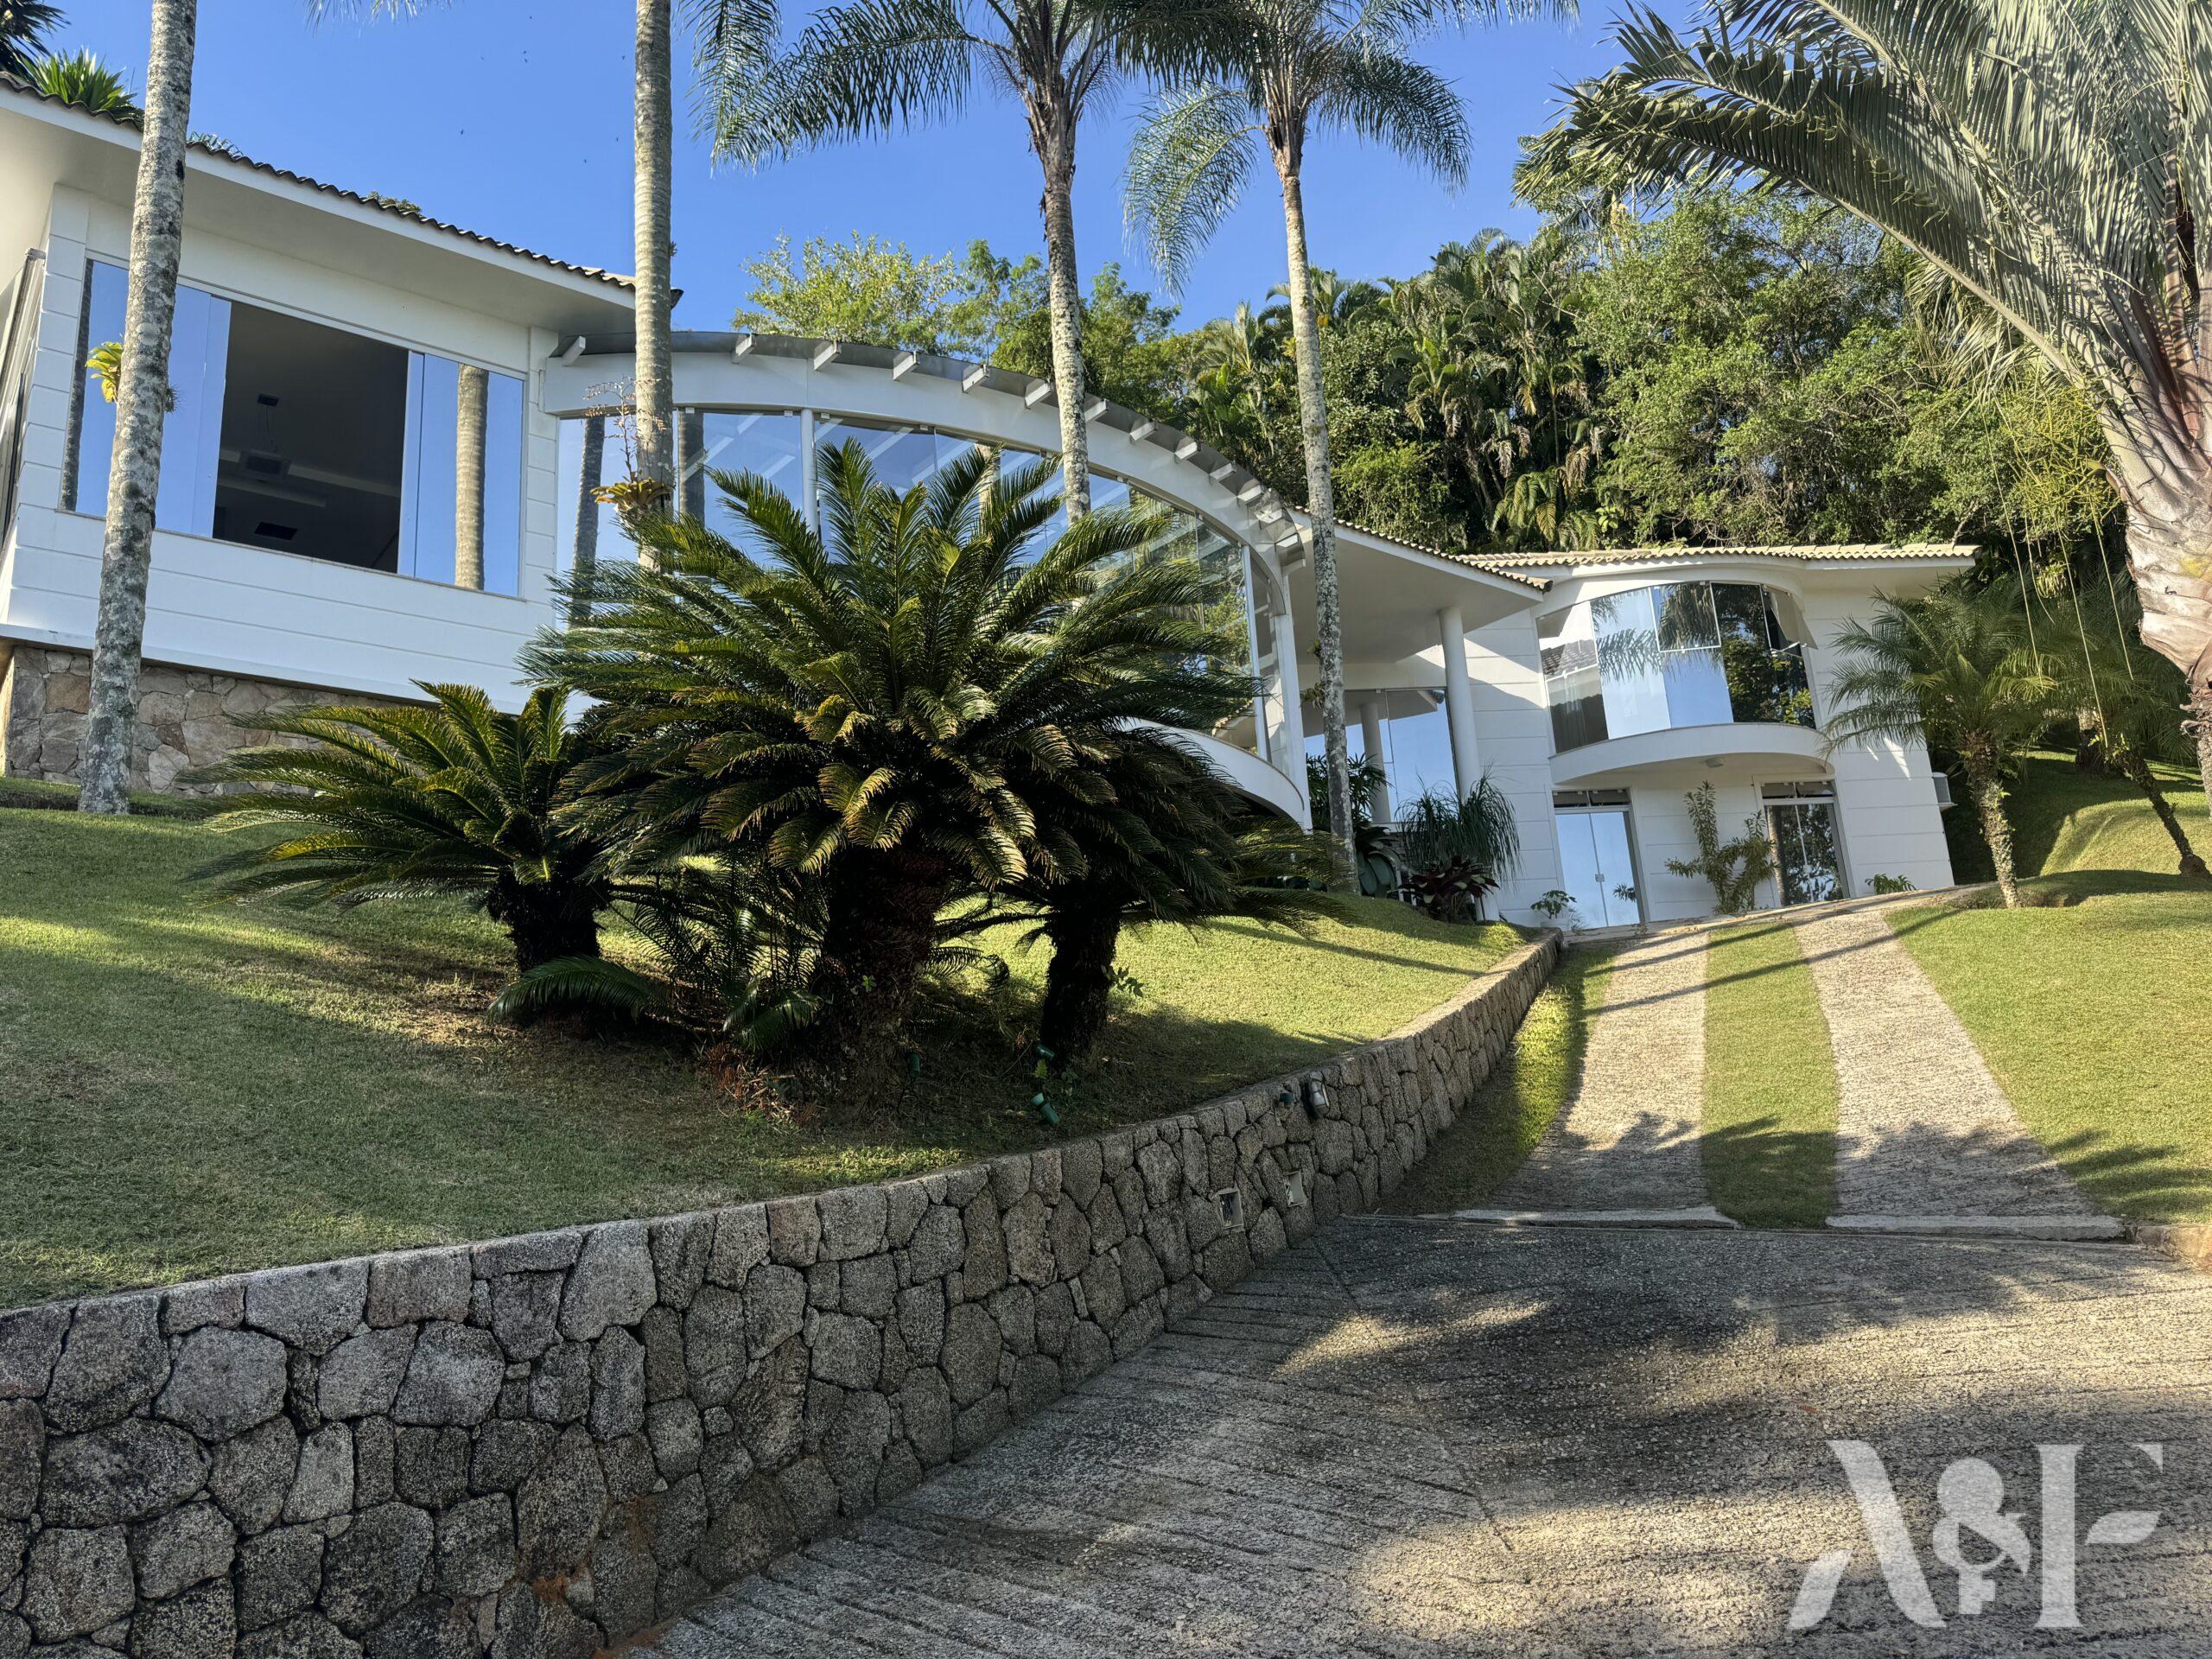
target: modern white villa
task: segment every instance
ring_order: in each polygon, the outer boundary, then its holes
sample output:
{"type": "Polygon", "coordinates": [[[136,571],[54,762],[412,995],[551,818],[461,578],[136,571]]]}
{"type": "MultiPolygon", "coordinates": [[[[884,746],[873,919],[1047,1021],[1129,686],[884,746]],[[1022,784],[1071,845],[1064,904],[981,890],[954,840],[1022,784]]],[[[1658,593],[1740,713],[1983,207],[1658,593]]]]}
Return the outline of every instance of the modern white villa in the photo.
{"type": "MultiPolygon", "coordinates": [[[[470,681],[514,703],[517,649],[556,619],[555,583],[583,534],[608,558],[624,544],[580,476],[588,424],[617,403],[631,372],[631,295],[622,277],[567,264],[228,154],[195,146],[188,159],[187,223],[146,632],[140,775],[158,789],[244,738],[236,723],[283,699],[415,696],[415,681],[470,681]]],[[[1685,797],[1712,784],[1726,836],[1761,823],[1779,854],[1772,905],[1860,893],[1882,875],[1933,888],[1952,879],[1940,817],[1948,794],[1919,744],[1825,747],[1820,731],[1843,624],[1967,567],[1971,550],[1950,546],[1655,549],[1471,559],[1345,527],[1338,534],[1350,723],[1378,756],[1396,723],[1441,718],[1460,788],[1489,772],[1514,803],[1523,851],[1497,904],[1515,921],[1556,889],[1586,929],[1694,917],[1713,908],[1710,888],[1666,867],[1694,853],[1685,797]]],[[[112,414],[86,356],[120,333],[137,131],[0,80],[0,771],[73,779],[93,632],[112,414]]],[[[722,511],[702,469],[752,467],[808,496],[818,446],[852,438],[902,487],[976,442],[1043,454],[1058,445],[1050,384],[983,365],[837,341],[694,332],[676,336],[675,383],[687,505],[713,519],[722,511]]],[[[1246,797],[1305,823],[1314,637],[1312,563],[1302,517],[1242,467],[1184,433],[1102,400],[1088,408],[1097,501],[1141,496],[1170,511],[1169,548],[1217,574],[1222,605],[1241,609],[1257,694],[1249,718],[1190,739],[1246,797]]],[[[620,423],[604,423],[603,477],[622,474],[620,423]]]]}

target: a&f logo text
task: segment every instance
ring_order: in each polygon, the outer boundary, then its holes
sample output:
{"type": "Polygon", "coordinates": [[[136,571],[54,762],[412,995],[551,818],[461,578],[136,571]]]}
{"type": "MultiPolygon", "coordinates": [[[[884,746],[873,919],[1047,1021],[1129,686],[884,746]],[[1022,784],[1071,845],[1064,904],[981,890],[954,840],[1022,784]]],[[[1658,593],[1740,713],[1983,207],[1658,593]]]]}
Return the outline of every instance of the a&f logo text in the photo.
{"type": "MultiPolygon", "coordinates": [[[[2078,1629],[2075,1579],[2078,1544],[2131,1545],[2146,1541],[2159,1522],[2157,1510],[2126,1510],[2099,1516],[2082,1535],[2078,1530],[2076,1481],[2081,1445],[2039,1446],[2041,1483],[2039,1535],[2032,1541],[2021,1520],[2024,1509],[2005,1510],[2004,1478],[1989,1463],[1973,1457],[1951,1462],[1936,1484],[1938,1516],[1929,1542],[1936,1560],[1957,1574],[1957,1616],[1979,1616],[1997,1599],[2000,1573],[2016,1571],[2024,1586],[2039,1568],[2040,1609],[2037,1629],[2078,1629]]],[[[1833,1440],[1827,1443],[1843,1466],[1863,1516],[1866,1534],[1891,1598],[1904,1615],[1923,1627],[1942,1627],[1945,1623],[1880,1454],[1864,1441],[1833,1440]]],[[[1790,1631],[1811,1630],[1826,1618],[1855,1552],[1845,1548],[1824,1554],[1809,1567],[1788,1623],[1790,1631]]],[[[2133,1449],[2161,1471],[2165,1467],[2163,1445],[2136,1442],[2133,1449]]]]}

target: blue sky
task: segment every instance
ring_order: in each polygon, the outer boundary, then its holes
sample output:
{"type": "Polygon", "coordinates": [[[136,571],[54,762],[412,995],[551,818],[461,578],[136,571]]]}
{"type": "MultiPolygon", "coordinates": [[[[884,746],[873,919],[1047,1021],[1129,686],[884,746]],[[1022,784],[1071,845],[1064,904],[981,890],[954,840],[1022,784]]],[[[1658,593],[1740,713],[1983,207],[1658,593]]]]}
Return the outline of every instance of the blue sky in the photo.
{"type": "MultiPolygon", "coordinates": [[[[304,0],[204,0],[192,126],[219,134],[252,156],[342,185],[410,198],[436,216],[579,263],[628,270],[630,264],[630,8],[613,0],[455,0],[410,20],[308,24],[304,0]]],[[[963,121],[892,141],[820,152],[756,175],[711,167],[703,144],[681,133],[675,205],[679,327],[721,327],[746,288],[741,264],[776,238],[871,232],[936,253],[986,237],[1002,253],[1039,247],[1038,175],[1014,106],[985,90],[963,121]]],[[[1611,0],[1575,24],[1530,22],[1431,41],[1426,56],[1457,82],[1470,109],[1475,160],[1467,185],[1455,194],[1392,157],[1340,138],[1321,142],[1306,170],[1315,260],[1363,276],[1417,270],[1440,244],[1494,224],[1524,231],[1533,221],[1510,200],[1516,140],[1552,118],[1557,84],[1607,66],[1611,0]]],[[[1192,322],[1261,296],[1284,275],[1279,200],[1265,172],[1237,215],[1196,268],[1182,302],[1192,322]]],[[[1085,130],[1078,173],[1078,253],[1086,273],[1117,259],[1141,286],[1153,285],[1141,257],[1123,247],[1116,178],[1136,100],[1128,96],[1085,130]]],[[[65,0],[67,20],[56,44],[94,48],[143,80],[148,0],[65,0]]]]}

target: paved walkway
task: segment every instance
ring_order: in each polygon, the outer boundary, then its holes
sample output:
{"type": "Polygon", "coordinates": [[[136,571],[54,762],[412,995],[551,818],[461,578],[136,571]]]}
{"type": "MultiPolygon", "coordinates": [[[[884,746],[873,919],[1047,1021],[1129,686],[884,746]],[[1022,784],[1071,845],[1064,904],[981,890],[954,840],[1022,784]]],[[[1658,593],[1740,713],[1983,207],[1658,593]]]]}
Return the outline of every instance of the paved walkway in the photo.
{"type": "MultiPolygon", "coordinates": [[[[2132,1248],[1777,1234],[1491,1228],[1474,1223],[1392,1217],[1351,1221],[1283,1257],[1072,1397],[870,1518],[741,1584],[661,1638],[661,1659],[848,1659],[1218,1655],[1249,1659],[1474,1659],[1478,1656],[1812,1656],[1814,1659],[2039,1653],[2202,1659],[2212,1612],[2212,1283],[2132,1248]],[[1986,1459],[2033,1541],[2044,1537],[2037,1446],[2082,1444],[2075,1536],[2110,1510],[2158,1510],[2165,1518],[2144,1544],[2082,1544],[2078,1630],[2036,1629],[2037,1579],[2000,1572],[1988,1611],[1960,1618],[1957,1578],[1930,1548],[1935,1480],[1954,1458],[1986,1459]],[[1829,1440],[1864,1440],[1884,1454],[1942,1628],[1916,1627],[1891,1605],[1829,1440]],[[1829,1621],[1795,1638],[1784,1628],[1808,1564],[1833,1550],[1853,1552],[1829,1621]],[[2162,1475],[2132,1442],[2164,1446],[2162,1475]]],[[[1967,1555],[1993,1554],[1969,1532],[1967,1555]]]]}
{"type": "Polygon", "coordinates": [[[1883,903],[1863,901],[1808,912],[1795,926],[1829,1028],[1839,1087],[1836,1204],[1838,1215],[1907,1217],[2083,1217],[2097,1211],[2024,1125],[1959,1020],[1892,931],[1883,903]]]}
{"type": "Polygon", "coordinates": [[[1707,1205],[1700,1147],[1704,1069],[1706,940],[1700,930],[1635,940],[1616,953],[1599,1006],[1591,1017],[1581,1077],[1576,1091],[1527,1161],[1489,1203],[1503,1211],[1686,1211],[1707,1205]]]}

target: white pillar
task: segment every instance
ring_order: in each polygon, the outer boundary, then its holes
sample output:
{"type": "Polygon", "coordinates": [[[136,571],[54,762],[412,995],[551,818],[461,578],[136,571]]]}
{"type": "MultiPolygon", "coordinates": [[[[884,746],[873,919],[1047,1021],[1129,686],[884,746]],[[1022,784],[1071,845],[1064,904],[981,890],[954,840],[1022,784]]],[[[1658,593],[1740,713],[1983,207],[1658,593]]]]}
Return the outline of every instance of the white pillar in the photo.
{"type": "Polygon", "coordinates": [[[1388,780],[1388,766],[1382,734],[1382,706],[1380,698],[1370,697],[1362,700],[1358,709],[1360,726],[1363,736],[1363,758],[1371,761],[1382,771],[1385,781],[1378,790],[1372,806],[1373,816],[1376,822],[1387,823],[1393,819],[1388,780]]]}
{"type": "MultiPolygon", "coordinates": [[[[1276,661],[1281,686],[1281,710],[1285,770],[1302,795],[1306,788],[1305,757],[1306,739],[1303,721],[1301,687],[1294,622],[1288,613],[1279,613],[1270,619],[1274,632],[1276,661]]],[[[1308,801],[1307,829],[1313,827],[1312,803],[1308,801]]]]}
{"type": "Polygon", "coordinates": [[[810,408],[799,411],[801,460],[802,512],[808,525],[818,534],[821,530],[817,493],[817,471],[815,412],[810,408]]]}
{"type": "Polygon", "coordinates": [[[1462,800],[1476,788],[1481,776],[1471,683],[1461,609],[1456,606],[1445,607],[1438,613],[1445,676],[1445,697],[1449,739],[1457,789],[1462,800]]]}

